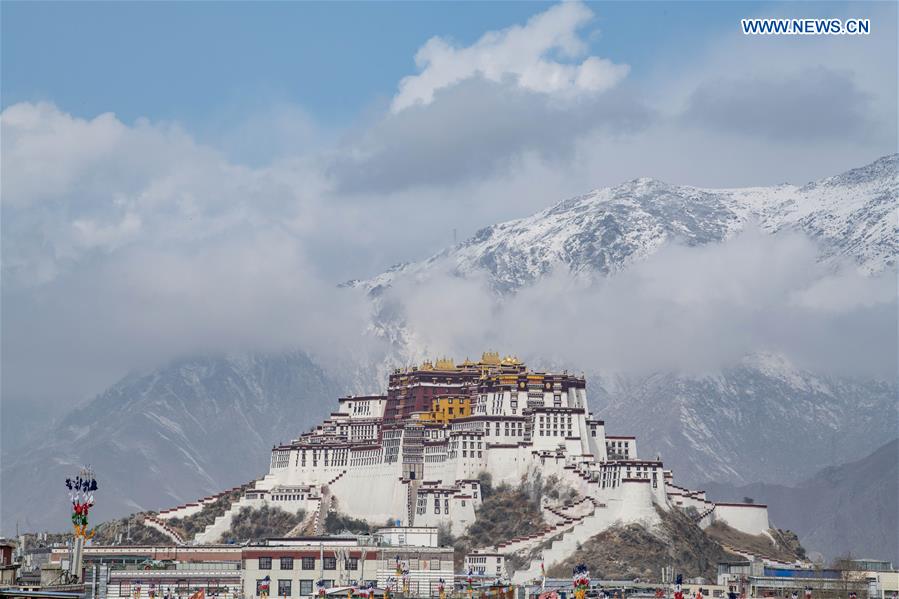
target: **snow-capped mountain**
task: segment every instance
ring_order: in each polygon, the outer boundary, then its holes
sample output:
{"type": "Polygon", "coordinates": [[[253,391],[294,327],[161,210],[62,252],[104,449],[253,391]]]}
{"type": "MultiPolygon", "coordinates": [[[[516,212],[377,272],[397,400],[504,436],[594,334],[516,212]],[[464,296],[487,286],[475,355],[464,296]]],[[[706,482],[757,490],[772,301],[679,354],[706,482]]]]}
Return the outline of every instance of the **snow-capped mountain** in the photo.
{"type": "Polygon", "coordinates": [[[842,174],[802,186],[789,185],[735,189],[705,189],[674,185],[647,178],[636,179],[614,187],[599,189],[558,203],[531,216],[483,228],[470,239],[420,262],[401,264],[369,280],[348,282],[373,290],[391,283],[398,277],[424,272],[439,262],[449,262],[462,277],[477,272],[487,273],[498,292],[512,291],[533,282],[561,264],[573,272],[613,274],[650,255],[672,240],[692,246],[723,241],[753,222],[768,233],[789,229],[801,230],[819,242],[823,259],[844,255],[856,261],[864,272],[875,273],[894,265],[899,245],[899,202],[899,155],[894,154],[842,174]]]}
{"type": "Polygon", "coordinates": [[[895,425],[899,410],[896,385],[880,381],[815,374],[795,368],[781,356],[752,355],[737,366],[712,375],[698,376],[659,374],[636,377],[588,376],[593,409],[602,415],[612,433],[637,435],[639,452],[648,457],[661,456],[667,468],[672,468],[681,481],[696,486],[710,480],[739,484],[758,481],[792,484],[827,466],[860,458],[897,435],[895,425]]]}
{"type": "Polygon", "coordinates": [[[147,374],[129,376],[84,406],[68,414],[50,432],[3,456],[2,521],[4,534],[14,530],[17,522],[22,530],[65,530],[68,517],[63,481],[85,463],[93,466],[101,482],[96,509],[90,513],[94,522],[138,511],[171,507],[253,480],[266,473],[272,444],[291,439],[326,416],[342,388],[301,352],[181,359],[147,374]]]}
{"type": "MultiPolygon", "coordinates": [[[[412,363],[444,348],[422,347],[419,333],[404,320],[402,300],[387,298],[389,288],[405,280],[428,280],[432,270],[444,269],[461,278],[485,277],[499,297],[514,294],[561,267],[574,275],[613,276],[648,258],[671,241],[690,246],[721,244],[750,225],[770,233],[786,230],[800,231],[817,242],[821,263],[840,259],[855,263],[860,271],[872,276],[894,267],[899,243],[899,155],[891,155],[859,168],[809,184],[737,189],[701,189],[642,178],[565,200],[531,216],[486,227],[466,241],[419,262],[400,264],[373,278],[346,283],[367,289],[376,307],[375,332],[393,344],[395,363],[412,363]]],[[[594,406],[616,434],[637,434],[643,455],[660,454],[684,482],[696,483],[711,479],[739,483],[752,481],[789,482],[825,466],[859,458],[895,436],[897,382],[849,378],[800,370],[782,356],[768,353],[747,356],[740,365],[702,376],[678,374],[623,375],[603,371],[602,363],[587,375],[594,406]]],[[[552,356],[529,355],[529,360],[550,361],[552,356]]]]}

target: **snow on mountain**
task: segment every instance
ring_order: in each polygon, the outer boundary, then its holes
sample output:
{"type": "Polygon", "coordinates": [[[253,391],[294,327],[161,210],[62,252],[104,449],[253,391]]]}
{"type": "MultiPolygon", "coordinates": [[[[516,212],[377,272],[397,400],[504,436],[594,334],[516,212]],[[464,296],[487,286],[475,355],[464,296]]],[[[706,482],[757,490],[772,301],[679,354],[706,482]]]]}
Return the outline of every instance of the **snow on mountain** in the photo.
{"type": "Polygon", "coordinates": [[[867,273],[877,273],[895,264],[899,215],[899,155],[894,154],[843,174],[800,186],[790,185],[736,189],[704,189],[669,184],[649,178],[636,179],[614,187],[595,190],[560,202],[531,216],[482,228],[470,239],[420,262],[400,264],[369,280],[346,283],[372,290],[388,285],[398,277],[425,271],[439,261],[449,261],[459,275],[486,272],[498,292],[512,291],[532,282],[560,264],[575,273],[586,271],[612,275],[647,257],[672,240],[692,246],[723,241],[755,221],[764,231],[801,230],[819,242],[824,260],[836,256],[850,257],[867,273]]]}
{"type": "Polygon", "coordinates": [[[639,450],[644,456],[660,456],[682,482],[693,485],[709,480],[741,484],[758,481],[790,484],[827,466],[860,458],[894,437],[899,408],[896,403],[897,386],[886,382],[815,374],[794,367],[780,355],[749,356],[741,365],[701,377],[665,373],[645,376],[588,376],[588,386],[592,387],[590,406],[602,416],[613,434],[636,434],[639,450]]]}
{"type": "MultiPolygon", "coordinates": [[[[642,178],[568,199],[533,215],[483,228],[468,240],[420,262],[402,264],[368,280],[346,283],[368,289],[378,312],[372,329],[394,345],[394,361],[399,364],[415,361],[434,349],[419,346],[419,332],[410,329],[396,300],[383,301],[384,291],[405,277],[418,278],[449,264],[452,273],[461,277],[485,276],[498,294],[512,294],[561,266],[574,274],[615,275],[674,241],[690,246],[721,243],[751,225],[771,233],[786,230],[802,231],[818,243],[820,260],[849,259],[862,273],[875,274],[895,267],[899,227],[899,155],[891,155],[839,175],[808,184],[736,189],[701,189],[642,178]]],[[[783,356],[756,353],[734,368],[708,375],[661,374],[629,376],[597,371],[588,377],[594,406],[616,434],[638,434],[644,456],[658,452],[686,483],[715,479],[737,483],[752,481],[788,482],[828,465],[858,458],[891,438],[897,413],[895,383],[823,375],[797,369],[783,356]]]]}
{"type": "Polygon", "coordinates": [[[100,480],[101,489],[93,516],[95,522],[140,510],[155,510],[178,505],[259,477],[267,471],[272,444],[292,439],[328,414],[343,389],[301,352],[180,359],[148,374],[128,376],[87,404],[64,417],[50,432],[22,445],[19,451],[3,452],[2,524],[4,534],[14,530],[17,522],[23,530],[36,529],[65,530],[68,519],[62,482],[83,464],[93,464],[100,480]]]}

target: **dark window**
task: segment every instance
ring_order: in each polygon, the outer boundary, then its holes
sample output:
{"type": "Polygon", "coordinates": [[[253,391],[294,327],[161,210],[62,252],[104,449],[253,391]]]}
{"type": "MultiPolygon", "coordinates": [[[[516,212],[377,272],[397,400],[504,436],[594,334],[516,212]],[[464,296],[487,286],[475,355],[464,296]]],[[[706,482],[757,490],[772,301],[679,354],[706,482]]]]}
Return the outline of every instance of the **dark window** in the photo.
{"type": "Polygon", "coordinates": [[[334,580],[332,579],[325,579],[323,580],[325,588],[329,588],[334,586],[334,580]]]}
{"type": "Polygon", "coordinates": [[[336,557],[323,557],[323,569],[328,570],[336,570],[336,557]]]}
{"type": "Polygon", "coordinates": [[[315,558],[311,557],[302,557],[302,570],[315,570],[315,558]]]}
{"type": "Polygon", "coordinates": [[[300,595],[304,596],[313,595],[313,580],[299,580],[299,591],[300,595]]]}
{"type": "Polygon", "coordinates": [[[263,570],[271,570],[272,564],[272,557],[258,557],[258,569],[263,570]]]}
{"type": "Polygon", "coordinates": [[[291,596],[291,580],[278,579],[278,597],[287,597],[291,596]]]}
{"type": "Polygon", "coordinates": [[[294,567],[294,559],[291,557],[281,557],[280,560],[280,570],[292,570],[294,567]]]}
{"type": "Polygon", "coordinates": [[[348,558],[345,565],[345,569],[353,571],[358,569],[358,558],[348,558]]]}

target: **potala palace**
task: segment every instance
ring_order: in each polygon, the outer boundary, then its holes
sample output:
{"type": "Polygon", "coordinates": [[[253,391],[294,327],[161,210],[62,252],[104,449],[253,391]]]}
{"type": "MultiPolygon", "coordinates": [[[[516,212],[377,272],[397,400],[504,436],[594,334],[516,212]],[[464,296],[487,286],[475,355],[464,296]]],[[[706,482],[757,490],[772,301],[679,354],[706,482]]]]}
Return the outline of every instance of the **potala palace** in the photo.
{"type": "MultiPolygon", "coordinates": [[[[243,507],[275,507],[294,512],[302,508],[308,516],[294,534],[320,534],[325,514],[331,509],[380,525],[390,521],[405,527],[445,526],[458,536],[472,523],[481,500],[479,474],[489,473],[494,483],[518,484],[525,478],[555,476],[562,485],[576,490],[577,500],[555,505],[545,499],[542,507],[548,528],[492,548],[491,557],[529,551],[543,544],[542,557],[547,568],[565,559],[581,543],[615,523],[641,522],[649,525],[659,520],[658,510],[689,509],[703,528],[718,520],[752,535],[767,534],[769,524],[765,505],[711,503],[702,491],[692,491],[675,484],[672,474],[659,459],[640,458],[635,437],[607,435],[604,421],[589,409],[585,378],[567,373],[532,372],[519,359],[486,352],[478,362],[441,359],[391,373],[386,395],[343,397],[328,419],[291,442],[272,448],[269,474],[245,487],[241,498],[194,539],[195,544],[217,542],[229,528],[234,515],[243,507]]],[[[169,533],[165,520],[193,514],[214,497],[160,513],[147,523],[169,533]]],[[[513,576],[522,581],[537,576],[540,559],[513,576]]]]}

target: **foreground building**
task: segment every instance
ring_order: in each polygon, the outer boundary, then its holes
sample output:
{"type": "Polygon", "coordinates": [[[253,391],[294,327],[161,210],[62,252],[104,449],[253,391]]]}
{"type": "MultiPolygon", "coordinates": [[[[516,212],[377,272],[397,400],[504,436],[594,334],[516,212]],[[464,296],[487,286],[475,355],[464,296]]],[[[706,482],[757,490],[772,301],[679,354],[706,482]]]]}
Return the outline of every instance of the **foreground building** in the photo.
{"type": "MultiPolygon", "coordinates": [[[[422,527],[391,527],[382,529],[372,535],[275,538],[245,545],[143,546],[87,546],[83,558],[83,587],[87,596],[114,599],[186,599],[201,590],[206,597],[233,599],[241,597],[312,597],[318,595],[320,582],[328,593],[355,585],[360,588],[371,585],[382,591],[387,588],[394,594],[405,589],[410,597],[438,597],[441,582],[451,589],[454,567],[454,548],[437,546],[437,529],[422,527]]],[[[66,568],[70,552],[64,548],[53,549],[50,565],[58,570],[66,568]]]]}
{"type": "Polygon", "coordinates": [[[853,594],[860,599],[896,599],[899,595],[899,574],[890,562],[878,560],[845,560],[836,567],[817,567],[809,565],[804,567],[792,567],[767,563],[763,560],[754,559],[718,563],[718,584],[728,592],[751,597],[786,597],[794,594],[803,598],[808,591],[816,599],[845,599],[853,594]]]}
{"type": "Polygon", "coordinates": [[[351,586],[390,589],[394,594],[405,589],[410,597],[438,597],[440,581],[446,581],[447,587],[453,583],[453,547],[438,547],[436,543],[437,529],[419,529],[396,533],[382,532],[372,537],[307,537],[284,539],[272,539],[245,547],[243,553],[244,576],[243,581],[243,597],[262,597],[264,585],[269,585],[271,596],[286,597],[309,597],[318,593],[317,586],[320,580],[326,590],[351,586]],[[403,542],[399,543],[399,534],[404,536],[403,542]]]}

